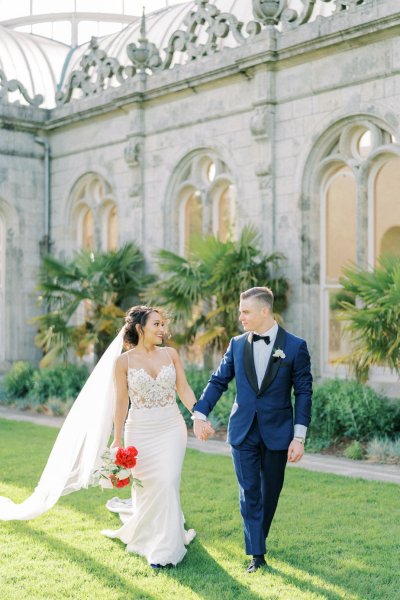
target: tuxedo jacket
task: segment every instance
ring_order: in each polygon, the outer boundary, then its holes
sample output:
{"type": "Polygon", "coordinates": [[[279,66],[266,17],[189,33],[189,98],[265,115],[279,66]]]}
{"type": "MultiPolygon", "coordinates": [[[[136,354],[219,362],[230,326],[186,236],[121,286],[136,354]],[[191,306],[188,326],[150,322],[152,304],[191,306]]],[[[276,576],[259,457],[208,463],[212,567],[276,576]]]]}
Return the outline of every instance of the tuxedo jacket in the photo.
{"type": "Polygon", "coordinates": [[[286,450],[293,438],[294,424],[300,424],[308,427],[311,417],[312,379],[310,364],[310,356],[305,341],[289,333],[279,326],[276,338],[260,389],[258,386],[253,355],[252,331],[232,338],[228,348],[218,368],[211,376],[208,383],[194,409],[207,416],[212,410],[231,380],[235,377],[237,392],[228,423],[228,442],[235,446],[241,444],[248,432],[256,414],[261,435],[266,446],[272,450],[286,450]],[[284,351],[285,358],[272,357],[277,349],[284,351]],[[294,392],[294,407],[291,398],[292,388],[294,392]]]}

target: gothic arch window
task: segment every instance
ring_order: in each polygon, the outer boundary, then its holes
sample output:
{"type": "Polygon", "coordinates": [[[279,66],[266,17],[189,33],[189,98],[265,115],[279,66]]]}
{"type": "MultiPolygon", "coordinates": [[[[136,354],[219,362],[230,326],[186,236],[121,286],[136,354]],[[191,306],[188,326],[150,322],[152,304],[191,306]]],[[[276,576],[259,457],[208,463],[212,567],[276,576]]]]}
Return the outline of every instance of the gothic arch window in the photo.
{"type": "Polygon", "coordinates": [[[107,250],[116,250],[118,247],[118,219],[117,208],[115,205],[111,205],[108,211],[107,218],[107,250]]]}
{"type": "Polygon", "coordinates": [[[372,171],[371,175],[373,182],[373,197],[371,215],[371,220],[373,232],[373,238],[370,245],[370,263],[375,265],[380,255],[385,254],[389,254],[400,256],[400,157],[387,158],[380,164],[376,174],[372,171]]]}
{"type": "Polygon", "coordinates": [[[72,215],[73,237],[75,241],[75,249],[105,250],[113,250],[118,248],[118,216],[117,207],[112,195],[111,188],[104,178],[95,173],[88,173],[80,178],[74,185],[71,195],[72,215]]]}
{"type": "Polygon", "coordinates": [[[325,184],[322,189],[322,223],[323,256],[321,273],[322,289],[322,303],[324,315],[324,326],[323,349],[325,364],[330,365],[341,356],[349,352],[349,343],[344,331],[343,322],[338,319],[337,310],[337,298],[341,288],[339,281],[343,267],[356,262],[356,182],[352,172],[347,166],[343,165],[333,172],[328,174],[325,184]]]}
{"type": "Polygon", "coordinates": [[[178,234],[174,244],[182,255],[188,254],[196,237],[202,235],[213,234],[223,241],[236,237],[237,194],[233,178],[227,165],[214,151],[204,149],[190,154],[178,165],[178,172],[172,192],[176,209],[174,213],[178,215],[178,221],[176,229],[178,234]]]}
{"type": "MultiPolygon", "coordinates": [[[[75,250],[87,249],[93,252],[100,251],[114,250],[118,248],[118,219],[117,206],[113,199],[111,188],[104,178],[95,173],[88,173],[81,177],[75,184],[71,192],[72,222],[74,245],[75,250]]],[[[83,323],[91,308],[91,300],[84,300],[76,312],[76,323],[83,323]]],[[[94,356],[91,349],[86,357],[90,362],[94,356]]]]}
{"type": "Polygon", "coordinates": [[[185,231],[184,232],[184,242],[183,240],[185,254],[189,253],[196,238],[202,235],[203,231],[203,206],[200,192],[196,190],[192,192],[184,203],[184,219],[183,219],[185,231]]]}
{"type": "Polygon", "coordinates": [[[213,203],[214,211],[214,217],[213,221],[214,225],[214,235],[224,242],[230,239],[236,239],[237,234],[236,223],[236,207],[237,203],[236,190],[235,186],[228,180],[222,180],[220,184],[213,190],[213,194],[214,199],[213,203]]]}
{"type": "Polygon", "coordinates": [[[5,283],[6,261],[6,228],[5,219],[0,211],[0,341],[0,363],[5,360],[5,283]]]}
{"type": "MultiPolygon", "coordinates": [[[[400,147],[387,127],[372,118],[365,119],[360,117],[336,124],[321,138],[309,159],[311,178],[308,182],[311,196],[310,208],[303,215],[304,239],[309,240],[319,239],[320,257],[320,303],[321,325],[320,355],[321,373],[326,376],[347,371],[342,367],[337,367],[336,359],[348,354],[351,348],[344,330],[344,323],[338,319],[339,308],[338,303],[341,291],[340,279],[344,267],[356,264],[363,268],[373,268],[381,254],[389,253],[400,256],[400,201],[398,191],[400,187],[400,147]]],[[[391,375],[383,368],[372,370],[371,376],[381,380],[390,379],[391,375]]],[[[312,269],[311,265],[306,274],[311,280],[312,269]]],[[[303,255],[303,265],[307,270],[307,261],[303,255]]],[[[312,262],[310,253],[307,258],[312,262]]]]}
{"type": "Polygon", "coordinates": [[[84,211],[82,211],[82,219],[80,247],[83,249],[94,250],[94,222],[92,209],[88,208],[84,211]]]}

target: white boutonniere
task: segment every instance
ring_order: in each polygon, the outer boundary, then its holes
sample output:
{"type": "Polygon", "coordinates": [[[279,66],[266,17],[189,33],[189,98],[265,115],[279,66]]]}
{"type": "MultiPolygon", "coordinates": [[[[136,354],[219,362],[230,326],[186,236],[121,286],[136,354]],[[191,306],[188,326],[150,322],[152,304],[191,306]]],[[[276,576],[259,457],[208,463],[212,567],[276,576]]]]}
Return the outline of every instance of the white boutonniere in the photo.
{"type": "Polygon", "coordinates": [[[283,350],[278,348],[276,349],[274,349],[274,351],[272,355],[273,358],[277,360],[278,359],[282,359],[286,358],[286,356],[283,350]]]}

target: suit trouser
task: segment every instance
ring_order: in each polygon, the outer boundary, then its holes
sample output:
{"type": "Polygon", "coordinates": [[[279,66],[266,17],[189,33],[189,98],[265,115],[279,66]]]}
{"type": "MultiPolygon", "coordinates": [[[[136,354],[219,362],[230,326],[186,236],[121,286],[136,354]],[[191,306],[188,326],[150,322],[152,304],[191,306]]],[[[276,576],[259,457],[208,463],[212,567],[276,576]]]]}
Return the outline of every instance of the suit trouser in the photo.
{"type": "Polygon", "coordinates": [[[232,445],[232,456],[239,486],[240,509],[243,521],[244,534],[246,554],[266,554],[266,541],[276,509],[284,480],[284,476],[287,459],[287,450],[272,451],[267,448],[264,443],[261,436],[256,415],[247,435],[243,442],[236,446],[232,445]]]}

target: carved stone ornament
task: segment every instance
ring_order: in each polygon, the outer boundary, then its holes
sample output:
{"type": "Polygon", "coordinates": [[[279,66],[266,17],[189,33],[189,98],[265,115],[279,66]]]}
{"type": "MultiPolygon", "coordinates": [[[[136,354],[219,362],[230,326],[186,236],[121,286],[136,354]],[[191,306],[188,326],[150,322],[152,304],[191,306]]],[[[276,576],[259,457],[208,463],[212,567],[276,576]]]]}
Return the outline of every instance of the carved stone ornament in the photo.
{"type": "Polygon", "coordinates": [[[139,136],[130,138],[128,144],[124,150],[124,158],[131,171],[131,182],[128,191],[129,196],[136,199],[133,205],[134,207],[138,207],[142,205],[142,199],[141,197],[143,189],[142,180],[141,163],[143,152],[143,139],[139,136]]]}
{"type": "Polygon", "coordinates": [[[142,152],[143,145],[141,140],[137,138],[130,139],[128,144],[125,148],[124,152],[124,156],[125,160],[129,167],[134,167],[139,165],[142,152]]]}
{"type": "Polygon", "coordinates": [[[262,137],[268,137],[270,129],[270,115],[265,107],[257,108],[255,114],[251,117],[250,124],[250,129],[253,136],[257,138],[262,137]]]}
{"type": "Polygon", "coordinates": [[[247,37],[243,35],[242,30],[244,24],[233,15],[229,13],[222,13],[214,4],[209,4],[209,0],[196,0],[196,5],[195,9],[189,12],[184,21],[186,30],[179,30],[173,33],[170,38],[166,50],[166,57],[163,65],[163,69],[169,68],[172,62],[175,51],[186,52],[189,60],[190,61],[198,57],[213,54],[217,51],[217,40],[225,38],[231,33],[238,43],[243,43],[259,34],[261,30],[261,25],[255,21],[250,21],[246,27],[247,37]],[[199,38],[202,33],[206,35],[207,40],[203,43],[199,43],[199,38]]]}
{"type": "Polygon", "coordinates": [[[140,32],[139,44],[137,45],[133,43],[128,44],[126,51],[128,56],[132,63],[133,67],[130,66],[126,67],[125,71],[129,77],[133,77],[136,72],[146,72],[148,69],[152,71],[158,69],[163,64],[157,47],[147,39],[146,34],[145,14],[143,9],[140,32]]]}
{"type": "Polygon", "coordinates": [[[345,10],[352,9],[353,9],[363,4],[365,4],[370,0],[336,0],[336,11],[334,12],[341,12],[345,10]]]}
{"type": "Polygon", "coordinates": [[[114,76],[120,84],[126,80],[123,75],[124,67],[120,65],[117,59],[108,57],[105,51],[99,48],[98,42],[96,37],[92,37],[89,46],[89,52],[83,56],[80,62],[82,70],[74,70],[70,75],[64,91],[56,93],[56,104],[64,104],[69,102],[72,96],[74,89],[80,89],[84,96],[92,96],[104,90],[107,82],[108,84],[114,76]]]}
{"type": "Polygon", "coordinates": [[[136,200],[131,205],[135,208],[142,206],[142,202],[141,197],[143,189],[143,188],[142,184],[138,182],[131,185],[128,191],[128,195],[132,198],[136,198],[136,200]]]}
{"type": "MultiPolygon", "coordinates": [[[[256,19],[260,21],[267,26],[275,26],[281,23],[284,29],[293,29],[301,25],[310,21],[317,0],[301,0],[302,6],[301,10],[289,8],[289,4],[288,0],[252,0],[253,6],[253,13],[256,19]]],[[[366,3],[371,0],[320,0],[325,3],[331,3],[335,8],[335,12],[340,12],[348,8],[366,3]]]]}
{"type": "MultiPolygon", "coordinates": [[[[223,13],[208,0],[195,0],[195,7],[186,15],[183,28],[175,32],[170,36],[163,59],[158,48],[147,39],[144,13],[141,21],[140,36],[137,44],[131,42],[127,47],[127,55],[132,64],[124,67],[114,58],[108,57],[105,51],[100,49],[96,38],[92,37],[88,53],[84,55],[80,63],[81,69],[72,72],[63,91],[56,93],[56,104],[64,104],[70,101],[73,95],[74,89],[80,89],[83,96],[91,96],[99,93],[109,86],[113,77],[121,84],[141,73],[149,74],[171,68],[176,52],[186,53],[185,62],[190,62],[199,57],[215,54],[218,50],[218,40],[232,35],[238,44],[243,44],[259,35],[263,25],[269,27],[281,26],[282,30],[292,29],[310,21],[317,0],[300,0],[301,7],[296,9],[289,8],[289,0],[252,0],[255,20],[248,22],[246,26],[231,13],[223,13]]],[[[337,13],[365,4],[372,0],[320,0],[325,3],[331,3],[337,13]]]]}
{"type": "MultiPolygon", "coordinates": [[[[18,91],[22,96],[28,104],[38,107],[44,102],[44,98],[40,93],[31,98],[22,83],[15,79],[8,80],[3,70],[0,69],[0,103],[9,103],[9,99],[8,97],[9,93],[18,91]]],[[[18,100],[15,104],[19,104],[18,100]]]]}

